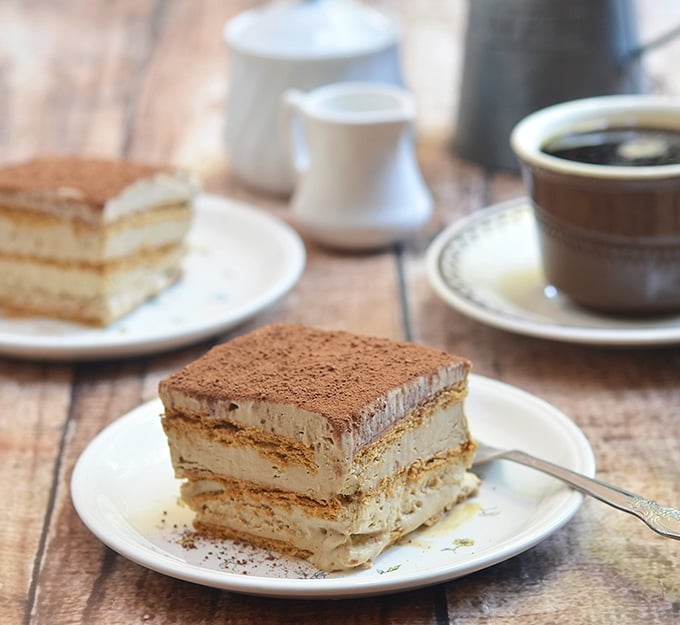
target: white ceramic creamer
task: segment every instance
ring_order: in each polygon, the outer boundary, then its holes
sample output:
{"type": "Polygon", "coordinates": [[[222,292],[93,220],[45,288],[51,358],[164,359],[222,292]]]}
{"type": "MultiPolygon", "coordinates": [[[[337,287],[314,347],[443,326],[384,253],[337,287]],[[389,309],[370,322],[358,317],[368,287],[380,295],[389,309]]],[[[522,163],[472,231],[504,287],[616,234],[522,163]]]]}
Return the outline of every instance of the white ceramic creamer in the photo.
{"type": "Polygon", "coordinates": [[[290,136],[291,160],[297,173],[297,181],[291,202],[292,216],[295,223],[305,234],[323,244],[339,248],[359,250],[385,246],[404,239],[419,229],[430,219],[433,199],[425,185],[415,156],[414,139],[415,106],[412,94],[403,88],[377,83],[340,83],[319,88],[307,93],[292,90],[286,93],[284,107],[290,136]]]}
{"type": "Polygon", "coordinates": [[[224,30],[224,37],[229,49],[230,81],[226,109],[226,144],[231,170],[244,182],[257,189],[278,194],[289,194],[293,189],[294,175],[288,159],[281,124],[281,97],[286,90],[294,88],[306,91],[325,84],[346,81],[375,81],[401,85],[403,81],[398,50],[399,31],[395,22],[382,13],[352,0],[277,0],[238,15],[227,23],[224,30]]]}

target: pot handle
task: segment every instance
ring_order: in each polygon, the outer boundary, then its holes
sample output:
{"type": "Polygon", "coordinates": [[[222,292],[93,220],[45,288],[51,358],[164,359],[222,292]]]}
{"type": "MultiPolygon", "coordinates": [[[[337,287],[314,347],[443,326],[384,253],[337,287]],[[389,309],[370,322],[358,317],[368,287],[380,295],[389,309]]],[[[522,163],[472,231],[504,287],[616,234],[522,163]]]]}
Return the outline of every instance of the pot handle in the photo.
{"type": "Polygon", "coordinates": [[[305,173],[309,167],[309,156],[304,128],[304,111],[303,107],[304,95],[302,91],[291,89],[284,92],[282,106],[284,135],[287,141],[287,152],[295,172],[299,176],[305,173]]]}
{"type": "Polygon", "coordinates": [[[624,60],[625,63],[632,61],[653,49],[664,45],[672,41],[677,37],[680,36],[680,24],[679,24],[648,42],[641,45],[632,51],[624,60]]]}

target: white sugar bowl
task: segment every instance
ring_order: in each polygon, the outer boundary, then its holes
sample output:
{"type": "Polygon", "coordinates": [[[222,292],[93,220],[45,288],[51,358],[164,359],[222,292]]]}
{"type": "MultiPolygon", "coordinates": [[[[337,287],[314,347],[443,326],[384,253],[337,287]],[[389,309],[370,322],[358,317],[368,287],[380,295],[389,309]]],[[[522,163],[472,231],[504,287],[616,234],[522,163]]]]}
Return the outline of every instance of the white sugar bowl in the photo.
{"type": "Polygon", "coordinates": [[[230,79],[226,115],[226,144],[231,170],[244,182],[257,189],[277,194],[290,194],[293,190],[295,175],[287,154],[287,147],[281,119],[281,96],[290,88],[306,91],[325,84],[349,81],[383,82],[398,85],[403,83],[399,52],[400,33],[396,23],[385,15],[354,0],[278,0],[240,14],[228,22],[224,29],[224,37],[230,52],[230,79]]]}

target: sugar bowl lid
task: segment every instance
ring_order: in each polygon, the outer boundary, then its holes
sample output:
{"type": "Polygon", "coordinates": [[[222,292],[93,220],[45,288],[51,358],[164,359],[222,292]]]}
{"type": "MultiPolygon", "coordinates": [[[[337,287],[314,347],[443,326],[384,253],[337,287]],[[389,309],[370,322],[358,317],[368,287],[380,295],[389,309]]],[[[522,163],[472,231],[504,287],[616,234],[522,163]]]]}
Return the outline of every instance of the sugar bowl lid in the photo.
{"type": "Polygon", "coordinates": [[[223,35],[229,47],[242,53],[271,58],[294,59],[310,59],[354,56],[380,50],[394,44],[398,38],[398,29],[396,23],[381,12],[352,0],[274,0],[266,5],[243,12],[227,22],[223,35]]]}

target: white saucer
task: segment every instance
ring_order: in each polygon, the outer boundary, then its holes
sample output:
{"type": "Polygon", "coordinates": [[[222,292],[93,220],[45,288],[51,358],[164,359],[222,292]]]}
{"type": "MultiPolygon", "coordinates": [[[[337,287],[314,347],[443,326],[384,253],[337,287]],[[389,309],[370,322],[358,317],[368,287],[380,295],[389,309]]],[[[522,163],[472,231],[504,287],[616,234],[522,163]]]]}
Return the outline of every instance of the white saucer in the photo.
{"type": "Polygon", "coordinates": [[[578,343],[622,346],[668,344],[680,342],[680,314],[650,318],[623,318],[598,314],[576,306],[547,283],[543,274],[533,215],[529,200],[523,197],[495,205],[476,212],[452,224],[437,236],[428,250],[426,261],[428,278],[436,293],[459,312],[488,325],[526,335],[578,343]]]}
{"type": "Polygon", "coordinates": [[[253,207],[218,196],[202,195],[197,199],[194,224],[189,235],[189,253],[184,266],[184,276],[182,280],[119,321],[105,328],[94,328],[56,319],[0,317],[0,354],[18,357],[45,360],[85,360],[147,354],[178,347],[221,333],[253,316],[285,295],[298,281],[305,266],[305,248],[298,234],[284,222],[253,207]]]}
{"type": "MultiPolygon", "coordinates": [[[[179,481],[173,478],[167,443],[160,424],[161,405],[158,399],[138,407],[103,430],[82,453],[72,474],[71,493],[75,508],[85,525],[103,542],[133,562],[170,576],[208,586],[249,594],[296,598],[338,598],[395,592],[443,582],[494,565],[528,549],[564,525],[579,508],[583,496],[555,480],[530,469],[504,461],[495,461],[477,470],[483,482],[479,495],[459,505],[432,527],[419,530],[378,557],[371,568],[349,573],[323,574],[305,562],[229,541],[196,540],[190,529],[192,513],[178,502],[179,481]]],[[[558,410],[534,396],[508,385],[478,376],[472,376],[466,407],[472,434],[494,445],[520,448],[592,477],[594,464],[591,446],[577,426],[558,410]]]]}

